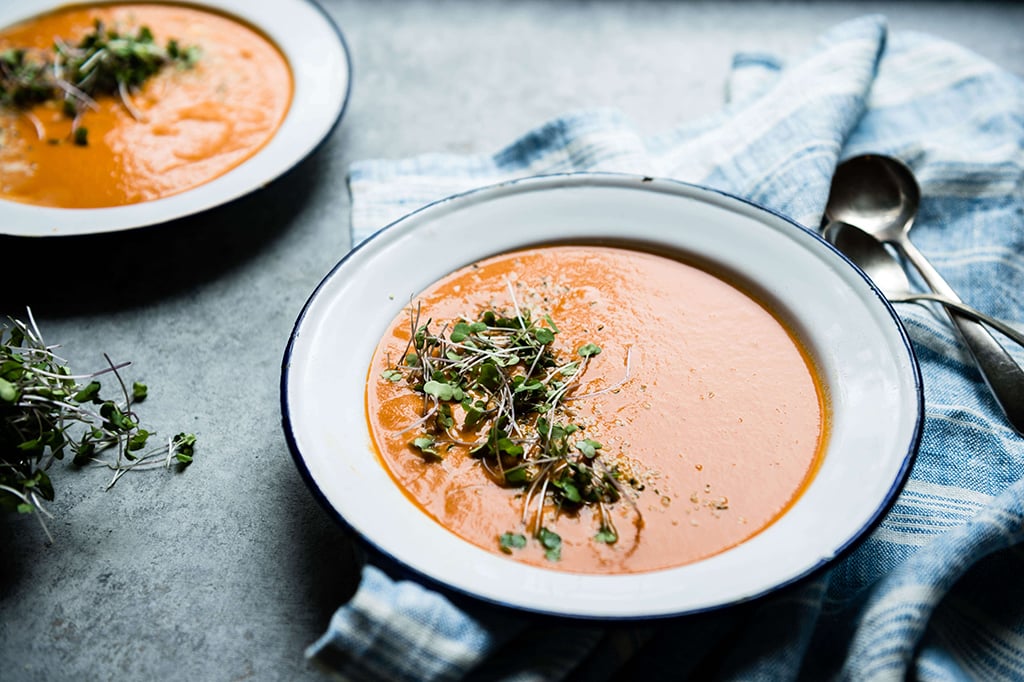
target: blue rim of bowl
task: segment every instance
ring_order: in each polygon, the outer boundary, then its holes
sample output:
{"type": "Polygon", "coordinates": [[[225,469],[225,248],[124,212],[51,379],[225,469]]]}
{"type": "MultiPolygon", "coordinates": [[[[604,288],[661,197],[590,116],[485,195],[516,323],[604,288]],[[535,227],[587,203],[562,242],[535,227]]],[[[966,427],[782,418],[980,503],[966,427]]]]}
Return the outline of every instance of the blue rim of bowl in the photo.
{"type": "MultiPolygon", "coordinates": [[[[338,108],[330,125],[308,151],[269,177],[254,183],[246,189],[233,193],[219,201],[207,202],[184,211],[177,211],[162,217],[117,227],[81,230],[65,233],[55,233],[44,229],[35,234],[25,234],[21,232],[8,233],[0,226],[0,237],[51,238],[120,232],[159,225],[200,214],[222,206],[228,205],[253,194],[284,177],[320,150],[332,136],[343,118],[351,97],[354,74],[351,51],[344,35],[337,23],[317,0],[297,0],[309,7],[321,16],[326,26],[334,33],[344,55],[346,83],[338,108]]],[[[200,0],[188,0],[181,3],[199,8],[225,12],[227,16],[234,17],[233,13],[205,3],[200,0]]],[[[78,3],[54,3],[50,11],[78,3]]],[[[60,210],[108,210],[104,209],[55,209],[60,210]]],[[[114,4],[122,0],[103,0],[107,3],[114,4]]],[[[259,31],[266,31],[263,27],[253,24],[259,31]]],[[[286,118],[292,110],[290,105],[286,118]]],[[[237,167],[227,172],[232,173],[237,167]]]]}
{"type": "Polygon", "coordinates": [[[919,362],[904,325],[890,302],[861,269],[817,232],[772,209],[716,188],[668,178],[608,172],[582,171],[531,176],[476,188],[431,202],[384,226],[353,247],[323,278],[308,298],[295,322],[283,355],[280,388],[282,426],[288,447],[299,473],[315,498],[340,525],[385,562],[391,572],[405,574],[444,594],[525,613],[570,621],[611,621],[622,622],[660,620],[716,611],[758,599],[810,578],[846,557],[877,527],[895,502],[909,475],[918,452],[924,425],[924,391],[919,362]],[[900,467],[883,499],[873,513],[856,532],[850,534],[831,557],[817,561],[792,577],[732,601],[661,614],[612,616],[577,615],[526,607],[481,596],[425,574],[395,557],[353,527],[329,501],[309,470],[300,451],[292,428],[287,389],[292,353],[307,313],[323,288],[356,253],[384,233],[420,214],[485,193],[512,187],[560,179],[585,184],[588,179],[619,180],[625,186],[642,189],[644,185],[655,181],[715,194],[778,218],[812,237],[858,274],[886,310],[894,323],[909,361],[908,365],[912,373],[916,410],[913,433],[900,467]]]}

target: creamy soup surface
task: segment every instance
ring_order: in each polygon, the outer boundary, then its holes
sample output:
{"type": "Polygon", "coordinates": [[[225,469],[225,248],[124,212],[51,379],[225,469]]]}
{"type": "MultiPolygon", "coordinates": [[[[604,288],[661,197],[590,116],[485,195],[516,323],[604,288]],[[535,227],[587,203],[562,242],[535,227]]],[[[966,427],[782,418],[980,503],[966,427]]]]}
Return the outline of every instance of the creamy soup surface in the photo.
{"type": "Polygon", "coordinates": [[[408,379],[394,374],[408,353],[414,310],[398,315],[380,343],[369,369],[366,403],[370,433],[384,465],[408,497],[438,523],[473,544],[530,564],[579,573],[636,573],[678,566],[717,554],[752,537],[776,520],[797,498],[817,470],[826,437],[825,399],[811,363],[795,337],[761,304],[731,284],[699,268],[652,253],[614,247],[571,245],[541,247],[497,256],[451,273],[414,298],[420,326],[428,320],[435,333],[463,318],[476,321],[485,309],[510,315],[527,308],[535,321],[547,315],[558,330],[550,346],[561,359],[581,361],[576,350],[590,343],[600,347],[568,394],[558,420],[582,427],[570,439],[600,442],[600,471],[615,471],[619,499],[600,505],[558,506],[547,495],[541,525],[561,539],[555,556],[539,537],[536,513],[539,498],[524,485],[500,485],[467,443],[479,442],[485,432],[461,429],[456,407],[456,425],[445,434],[433,433],[438,457],[428,457],[412,443],[426,428],[418,422],[429,404],[408,379]],[[606,522],[617,531],[614,542],[594,540],[606,522]],[[512,534],[527,540],[502,547],[501,538],[512,534]]]}
{"type": "Polygon", "coordinates": [[[281,51],[257,30],[226,16],[186,5],[147,3],[121,3],[110,5],[73,5],[0,30],[0,51],[25,48],[33,58],[52,58],[55,39],[74,46],[100,22],[107,29],[134,36],[142,26],[149,28],[161,48],[173,39],[183,48],[198,47],[198,59],[189,69],[170,64],[129,95],[130,106],[116,96],[98,96],[94,108],[86,107],[76,121],[63,110],[60,100],[39,103],[26,110],[0,106],[0,198],[23,203],[62,208],[89,208],[125,205],[167,197],[209,182],[243,163],[267,144],[283,121],[291,102],[293,87],[290,69],[281,51]],[[75,145],[73,126],[85,128],[88,145],[75,145]]]}

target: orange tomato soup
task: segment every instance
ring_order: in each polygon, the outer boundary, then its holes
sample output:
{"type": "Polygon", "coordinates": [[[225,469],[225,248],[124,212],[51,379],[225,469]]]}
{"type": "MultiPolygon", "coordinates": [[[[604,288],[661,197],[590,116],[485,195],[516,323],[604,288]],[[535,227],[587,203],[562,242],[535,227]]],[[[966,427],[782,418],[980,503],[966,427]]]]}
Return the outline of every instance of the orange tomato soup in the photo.
{"type": "MultiPolygon", "coordinates": [[[[593,539],[601,523],[596,508],[560,509],[547,500],[543,525],[561,536],[560,559],[550,558],[524,510],[524,488],[498,485],[465,445],[451,445],[439,459],[428,458],[412,445],[425,402],[410,383],[386,378],[407,354],[411,331],[410,314],[398,315],[380,343],[370,365],[366,401],[370,433],[384,465],[408,497],[440,524],[471,543],[500,554],[500,536],[510,532],[528,538],[524,546],[504,550],[513,559],[548,568],[583,573],[636,573],[678,566],[706,558],[745,541],[771,524],[792,504],[812,478],[823,452],[827,423],[823,390],[801,343],[769,310],[737,287],[702,269],[667,257],[632,249],[586,245],[552,245],[495,256],[450,274],[413,299],[422,323],[429,317],[435,331],[462,318],[477,320],[483,310],[529,309],[536,320],[547,314],[559,330],[551,346],[568,360],[587,342],[601,346],[570,393],[562,419],[583,427],[574,437],[600,441],[603,465],[617,472],[622,498],[606,506],[619,536],[612,544],[593,539]]],[[[483,437],[455,427],[452,440],[467,443],[483,437]]]]}
{"type": "Polygon", "coordinates": [[[169,64],[129,96],[137,118],[116,95],[97,98],[97,110],[84,110],[78,124],[88,130],[87,146],[73,144],[72,119],[62,111],[60,102],[43,102],[26,111],[0,107],[0,197],[17,202],[63,208],[115,207],[167,197],[204,184],[241,164],[267,144],[281,124],[290,105],[293,87],[289,65],[280,50],[257,30],[232,18],[186,5],[147,3],[121,3],[110,5],[72,5],[0,31],[0,50],[26,48],[51,57],[55,38],[73,45],[93,29],[97,19],[107,28],[134,35],[142,25],[148,27],[161,47],[174,38],[182,48],[194,46],[200,49],[198,61],[188,69],[169,64]]]}

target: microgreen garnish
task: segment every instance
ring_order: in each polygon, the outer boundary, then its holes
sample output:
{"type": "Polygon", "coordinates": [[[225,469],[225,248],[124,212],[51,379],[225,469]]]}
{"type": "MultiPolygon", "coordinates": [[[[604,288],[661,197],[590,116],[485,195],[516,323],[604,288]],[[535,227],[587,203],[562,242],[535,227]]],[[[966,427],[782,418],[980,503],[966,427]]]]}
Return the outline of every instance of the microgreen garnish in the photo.
{"type": "Polygon", "coordinates": [[[84,146],[88,144],[87,132],[77,124],[84,110],[96,108],[95,98],[101,96],[118,96],[129,113],[138,120],[142,116],[131,101],[131,93],[166,66],[173,64],[188,69],[199,59],[199,49],[194,46],[183,48],[172,38],[165,47],[158,46],[149,27],[142,26],[135,35],[105,28],[101,21],[96,21],[94,29],[73,46],[58,38],[54,43],[52,55],[21,49],[10,49],[0,52],[0,105],[22,109],[47,101],[59,101],[65,114],[74,119],[73,130],[73,144],[84,146]]]}
{"type": "Polygon", "coordinates": [[[0,102],[3,106],[23,108],[51,99],[54,94],[48,65],[44,62],[27,59],[27,51],[23,49],[7,49],[0,53],[0,102]]]}
{"type": "Polygon", "coordinates": [[[386,369],[381,373],[381,377],[388,381],[397,382],[402,380],[403,376],[401,371],[393,369],[386,369]]]}
{"type": "Polygon", "coordinates": [[[129,363],[115,364],[107,357],[107,368],[85,375],[75,375],[55,352],[56,347],[45,345],[29,310],[29,323],[10,318],[11,326],[0,325],[0,509],[29,513],[36,512],[46,534],[50,535],[42,516],[51,516],[41,502],[54,500],[54,490],[48,472],[54,460],[61,460],[70,451],[73,465],[100,464],[115,471],[107,486],[108,490],[128,471],[170,466],[175,462],[181,469],[192,462],[196,440],[193,434],[180,433],[157,446],[150,446],[150,439],[156,434],[139,426],[133,406],[147,397],[148,387],[137,382],[129,389],[118,372],[129,363]],[[116,401],[102,397],[99,376],[110,375],[117,381],[119,397],[116,401]],[[113,456],[103,459],[100,455],[113,450],[113,456]]]}
{"type": "Polygon", "coordinates": [[[527,543],[527,538],[522,533],[505,532],[499,538],[499,547],[504,553],[511,554],[516,549],[521,549],[525,547],[527,543]]]}
{"type": "Polygon", "coordinates": [[[558,561],[561,557],[562,539],[558,534],[542,526],[538,531],[537,538],[545,549],[545,557],[550,561],[558,561]]]}
{"type": "MultiPolygon", "coordinates": [[[[595,507],[601,525],[594,541],[609,544],[618,540],[607,506],[623,498],[616,467],[601,456],[602,443],[583,436],[564,405],[601,348],[590,342],[578,348],[575,360],[563,361],[552,346],[560,330],[548,314],[539,317],[518,306],[512,294],[512,312],[485,309],[476,320],[461,318],[435,332],[432,319],[421,324],[419,307],[409,313],[411,338],[400,364],[393,365],[380,374],[384,381],[395,382],[403,378],[423,399],[422,417],[404,431],[421,430],[408,444],[428,462],[441,459],[439,447],[464,446],[498,485],[523,489],[523,526],[542,546],[549,561],[560,559],[561,537],[544,525],[546,505],[573,513],[584,507],[595,507]]],[[[517,534],[507,533],[499,537],[499,548],[508,553],[520,546],[517,534]]]]}
{"type": "Polygon", "coordinates": [[[428,460],[433,460],[440,459],[440,455],[435,447],[436,443],[434,439],[429,436],[423,436],[414,439],[411,444],[428,460]]]}

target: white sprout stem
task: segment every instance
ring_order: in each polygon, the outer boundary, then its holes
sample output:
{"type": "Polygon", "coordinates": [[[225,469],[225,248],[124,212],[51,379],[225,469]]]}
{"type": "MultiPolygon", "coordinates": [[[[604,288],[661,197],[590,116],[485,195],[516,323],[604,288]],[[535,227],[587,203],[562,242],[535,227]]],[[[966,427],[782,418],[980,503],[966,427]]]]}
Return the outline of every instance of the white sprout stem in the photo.
{"type": "Polygon", "coordinates": [[[524,498],[522,521],[525,525],[529,525],[528,519],[531,505],[537,494],[537,488],[541,487],[542,489],[540,494],[541,500],[538,512],[542,518],[543,514],[543,500],[546,493],[547,484],[551,475],[551,471],[555,466],[558,460],[549,460],[543,469],[531,483],[524,498]]]}
{"type": "Polygon", "coordinates": [[[117,371],[131,365],[131,361],[126,361],[115,365],[111,365],[107,368],[86,374],[73,375],[69,374],[60,374],[32,367],[24,368],[37,375],[60,380],[80,380],[91,379],[108,373],[117,371]]]}
{"type": "Polygon", "coordinates": [[[506,283],[516,316],[519,321],[521,329],[524,331],[526,330],[525,322],[522,315],[514,290],[511,280],[506,279],[506,283]]]}
{"type": "Polygon", "coordinates": [[[105,48],[96,51],[84,62],[82,64],[78,69],[82,72],[91,72],[94,66],[106,56],[107,52],[105,48]]]}
{"type": "Polygon", "coordinates": [[[534,524],[534,533],[538,533],[543,526],[544,510],[548,485],[550,481],[550,476],[544,476],[540,492],[537,496],[538,501],[537,506],[537,511],[534,524]]]}
{"type": "Polygon", "coordinates": [[[109,371],[113,372],[122,390],[123,397],[125,398],[126,409],[131,403],[131,396],[120,374],[117,370],[126,365],[115,366],[108,354],[104,353],[103,355],[108,364],[109,371]]]}
{"type": "Polygon", "coordinates": [[[33,127],[38,140],[43,140],[45,136],[45,128],[39,118],[29,111],[25,111],[23,114],[33,127]]]}
{"type": "Polygon", "coordinates": [[[22,325],[26,333],[29,333],[32,339],[41,346],[45,346],[42,336],[30,307],[26,307],[26,311],[29,322],[29,325],[22,325]]]}
{"type": "MultiPolygon", "coordinates": [[[[80,404],[54,400],[53,399],[26,393],[22,397],[17,406],[25,407],[39,405],[47,405],[61,408],[77,416],[84,421],[94,421],[103,422],[102,416],[95,411],[88,408],[80,404]],[[21,400],[26,401],[28,403],[21,402],[21,400]]],[[[112,437],[115,435],[108,430],[100,428],[112,437]]]]}
{"type": "Polygon", "coordinates": [[[406,427],[398,431],[398,435],[401,435],[419,427],[426,422],[433,416],[435,415],[438,409],[438,401],[434,399],[433,406],[429,411],[406,427]]]}
{"type": "Polygon", "coordinates": [[[145,120],[145,118],[141,111],[135,106],[131,98],[124,81],[118,81],[118,92],[121,100],[126,109],[133,118],[135,120],[141,122],[145,120]]]}
{"type": "Polygon", "coordinates": [[[54,541],[43,516],[53,519],[53,515],[44,507],[34,491],[26,495],[26,494],[18,490],[5,485],[0,484],[0,489],[9,493],[17,497],[40,513],[36,515],[42,529],[51,545],[54,541]]]}
{"type": "MultiPolygon", "coordinates": [[[[83,104],[88,108],[94,111],[98,109],[98,105],[94,99],[82,90],[60,77],[57,81],[58,87],[66,93],[83,104]]],[[[78,117],[76,116],[74,125],[77,124],[78,117]]]]}

